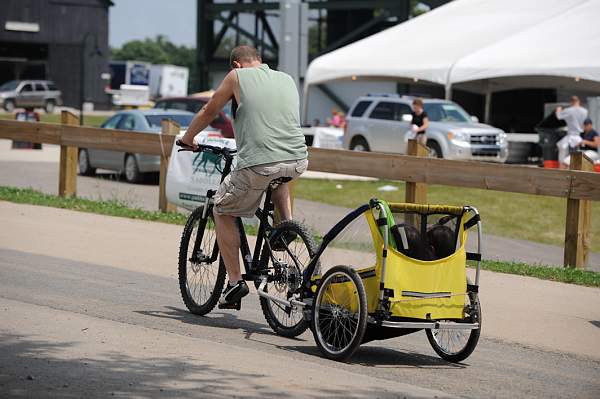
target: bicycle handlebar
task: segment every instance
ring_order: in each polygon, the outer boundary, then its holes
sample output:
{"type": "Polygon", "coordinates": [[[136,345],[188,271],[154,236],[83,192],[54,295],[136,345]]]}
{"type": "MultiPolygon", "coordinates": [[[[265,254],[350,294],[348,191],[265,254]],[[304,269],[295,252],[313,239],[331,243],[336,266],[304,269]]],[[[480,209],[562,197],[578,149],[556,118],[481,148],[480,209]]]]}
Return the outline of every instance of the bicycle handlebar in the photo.
{"type": "Polygon", "coordinates": [[[177,151],[179,152],[183,151],[202,152],[209,152],[218,155],[231,156],[237,152],[237,150],[224,147],[220,147],[204,144],[198,144],[196,149],[190,146],[178,139],[175,144],[182,148],[177,151]]]}

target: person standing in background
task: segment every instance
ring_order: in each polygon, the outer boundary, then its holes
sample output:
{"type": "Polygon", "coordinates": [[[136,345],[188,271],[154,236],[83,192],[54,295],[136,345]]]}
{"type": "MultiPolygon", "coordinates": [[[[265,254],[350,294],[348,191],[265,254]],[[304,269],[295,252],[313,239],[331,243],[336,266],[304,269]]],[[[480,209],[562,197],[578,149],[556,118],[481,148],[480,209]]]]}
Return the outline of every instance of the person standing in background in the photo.
{"type": "Polygon", "coordinates": [[[424,110],[423,99],[417,98],[413,100],[412,106],[413,110],[412,115],[412,130],[416,137],[417,142],[425,146],[427,142],[426,134],[426,130],[429,124],[429,119],[427,114],[424,110]]]}
{"type": "Polygon", "coordinates": [[[580,99],[576,96],[572,96],[570,100],[570,106],[565,109],[558,107],[555,112],[556,118],[560,120],[564,120],[567,126],[567,135],[557,142],[558,151],[558,158],[561,168],[565,168],[568,166],[566,162],[569,155],[569,147],[577,147],[581,140],[580,135],[584,130],[583,125],[588,115],[588,111],[583,107],[581,105],[580,99]]]}
{"type": "Polygon", "coordinates": [[[583,132],[581,135],[581,141],[578,147],[578,150],[584,152],[584,154],[594,162],[600,160],[600,155],[598,152],[600,145],[600,136],[597,131],[593,130],[593,124],[591,119],[587,118],[584,122],[583,127],[583,132]]]}

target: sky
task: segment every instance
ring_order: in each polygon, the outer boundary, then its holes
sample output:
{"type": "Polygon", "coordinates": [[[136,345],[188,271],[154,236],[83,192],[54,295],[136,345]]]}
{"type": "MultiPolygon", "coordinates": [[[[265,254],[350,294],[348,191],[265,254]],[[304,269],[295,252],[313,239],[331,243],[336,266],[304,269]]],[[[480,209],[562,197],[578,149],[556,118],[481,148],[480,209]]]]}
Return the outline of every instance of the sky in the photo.
{"type": "Polygon", "coordinates": [[[196,43],[196,0],[113,0],[114,6],[109,8],[109,46],[114,47],[120,47],[126,42],[133,40],[142,40],[146,38],[152,38],[159,34],[167,36],[174,44],[195,47],[196,43]]]}
{"type": "MultiPolygon", "coordinates": [[[[109,46],[114,47],[120,47],[125,43],[132,40],[142,40],[146,38],[153,38],[160,34],[167,36],[170,41],[177,45],[183,45],[190,47],[196,47],[196,0],[112,0],[114,4],[109,10],[109,46]]],[[[248,31],[254,31],[254,16],[250,14],[240,14],[240,25],[248,31]]],[[[275,17],[268,17],[275,35],[279,36],[279,19],[275,17]]],[[[222,25],[218,20],[215,24],[215,30],[220,29],[222,25]]],[[[318,12],[311,10],[309,16],[316,17],[318,12]]],[[[229,34],[233,34],[233,30],[229,29],[229,34]]]]}

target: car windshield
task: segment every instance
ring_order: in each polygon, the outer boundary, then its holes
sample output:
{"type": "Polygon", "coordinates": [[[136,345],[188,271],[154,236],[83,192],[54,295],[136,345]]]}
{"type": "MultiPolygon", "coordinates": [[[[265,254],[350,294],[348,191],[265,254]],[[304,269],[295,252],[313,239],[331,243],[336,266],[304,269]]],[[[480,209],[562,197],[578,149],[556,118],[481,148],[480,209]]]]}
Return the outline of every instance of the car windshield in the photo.
{"type": "Polygon", "coordinates": [[[426,103],[424,107],[430,121],[439,122],[471,122],[470,118],[467,112],[458,105],[454,103],[426,103]]]}
{"type": "Polygon", "coordinates": [[[195,115],[171,114],[162,114],[160,115],[149,115],[145,116],[148,123],[151,128],[160,128],[162,119],[172,119],[182,127],[186,127],[189,126],[194,116],[195,115]]]}
{"type": "Polygon", "coordinates": [[[0,87],[0,91],[10,91],[15,90],[19,82],[15,80],[4,83],[0,87]]]}

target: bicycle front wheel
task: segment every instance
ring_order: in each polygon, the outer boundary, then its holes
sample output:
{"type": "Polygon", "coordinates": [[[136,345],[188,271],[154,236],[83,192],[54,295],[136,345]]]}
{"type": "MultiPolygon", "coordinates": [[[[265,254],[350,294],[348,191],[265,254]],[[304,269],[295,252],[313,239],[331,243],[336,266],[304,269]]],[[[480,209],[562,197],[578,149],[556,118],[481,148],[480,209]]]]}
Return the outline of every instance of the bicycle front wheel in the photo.
{"type": "Polygon", "coordinates": [[[210,312],[217,303],[225,282],[226,273],[224,264],[218,253],[215,226],[211,208],[207,213],[206,217],[202,217],[204,209],[202,205],[191,213],[185,225],[181,240],[179,254],[179,282],[182,298],[189,311],[198,315],[204,315],[210,312]]]}

